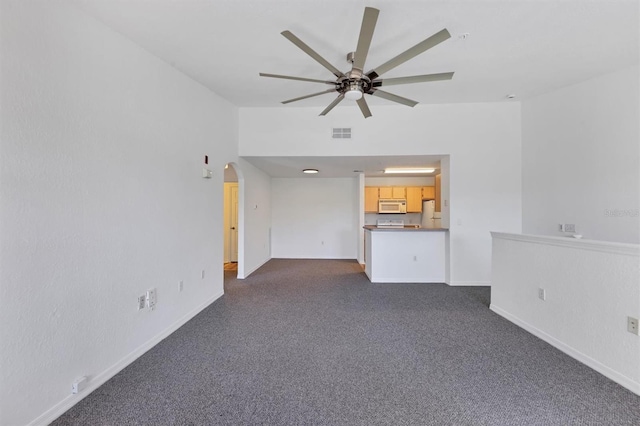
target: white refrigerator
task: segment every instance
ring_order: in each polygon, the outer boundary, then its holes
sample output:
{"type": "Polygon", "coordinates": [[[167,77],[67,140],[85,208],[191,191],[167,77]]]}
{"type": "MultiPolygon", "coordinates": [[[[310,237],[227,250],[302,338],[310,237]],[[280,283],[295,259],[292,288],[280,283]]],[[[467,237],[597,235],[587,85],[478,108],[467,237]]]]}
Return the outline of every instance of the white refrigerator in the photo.
{"type": "Polygon", "coordinates": [[[440,213],[435,212],[435,200],[424,200],[423,202],[421,226],[423,228],[441,228],[441,217],[440,213]]]}

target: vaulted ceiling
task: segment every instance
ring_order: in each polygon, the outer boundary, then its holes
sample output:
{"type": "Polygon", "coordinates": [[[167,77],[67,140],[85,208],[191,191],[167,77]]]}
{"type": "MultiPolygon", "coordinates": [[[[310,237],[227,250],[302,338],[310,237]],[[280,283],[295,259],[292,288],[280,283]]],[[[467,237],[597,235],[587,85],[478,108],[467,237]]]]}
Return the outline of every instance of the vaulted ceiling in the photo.
{"type": "MultiPolygon", "coordinates": [[[[389,91],[425,103],[493,102],[506,100],[507,94],[516,94],[518,99],[524,99],[597,76],[638,62],[638,22],[639,8],[637,0],[477,0],[471,1],[339,0],[72,0],[77,6],[239,107],[268,107],[325,106],[336,96],[328,94],[281,106],[280,101],[327,89],[321,84],[259,77],[258,72],[292,75],[324,80],[333,78],[330,73],[280,34],[288,29],[343,72],[349,69],[345,54],[355,50],[364,8],[370,6],[378,8],[380,12],[365,70],[372,69],[445,27],[450,31],[452,38],[385,74],[386,78],[455,71],[453,80],[390,87],[389,91]]],[[[388,100],[367,98],[370,104],[391,104],[388,100]]]]}

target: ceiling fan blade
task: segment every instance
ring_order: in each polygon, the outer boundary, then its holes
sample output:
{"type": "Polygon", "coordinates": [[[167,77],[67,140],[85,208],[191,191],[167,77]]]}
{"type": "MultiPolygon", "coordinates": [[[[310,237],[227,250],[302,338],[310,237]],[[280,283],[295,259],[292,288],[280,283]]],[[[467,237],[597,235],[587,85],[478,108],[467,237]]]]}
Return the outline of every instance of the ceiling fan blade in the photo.
{"type": "Polygon", "coordinates": [[[362,113],[365,118],[372,116],[372,115],[366,101],[364,96],[357,100],[357,104],[359,107],[362,113]]]}
{"type": "Polygon", "coordinates": [[[341,94],[328,106],[318,115],[323,116],[324,116],[344,99],[344,95],[342,94],[341,94]]]}
{"type": "Polygon", "coordinates": [[[331,72],[337,77],[342,77],[343,73],[331,64],[312,49],[296,36],[289,31],[283,31],[281,34],[323,66],[331,72]]]}
{"type": "Polygon", "coordinates": [[[419,103],[418,102],[396,95],[376,89],[374,89],[368,93],[372,94],[371,95],[380,97],[388,100],[406,105],[412,107],[419,103]]]}
{"type": "Polygon", "coordinates": [[[444,29],[419,43],[378,67],[367,73],[367,76],[372,80],[394,68],[415,57],[429,49],[450,38],[451,36],[449,32],[445,29],[444,29]]]}
{"type": "Polygon", "coordinates": [[[395,85],[416,83],[436,81],[447,80],[451,80],[455,72],[446,72],[448,73],[443,73],[423,75],[402,77],[385,79],[377,80],[372,83],[373,87],[388,86],[395,85]]]}
{"type": "Polygon", "coordinates": [[[324,91],[316,93],[295,98],[284,101],[282,101],[282,104],[285,104],[305,99],[312,97],[317,96],[328,93],[335,92],[335,89],[329,89],[324,91]]]}
{"type": "Polygon", "coordinates": [[[373,36],[379,13],[380,10],[366,6],[362,22],[360,33],[356,50],[354,57],[353,70],[357,70],[361,74],[363,70],[373,36]]]}
{"type": "Polygon", "coordinates": [[[259,75],[263,77],[267,77],[285,79],[313,82],[329,84],[335,84],[335,82],[333,81],[329,81],[314,79],[305,78],[299,77],[289,76],[273,74],[263,73],[259,73],[259,75]]]}

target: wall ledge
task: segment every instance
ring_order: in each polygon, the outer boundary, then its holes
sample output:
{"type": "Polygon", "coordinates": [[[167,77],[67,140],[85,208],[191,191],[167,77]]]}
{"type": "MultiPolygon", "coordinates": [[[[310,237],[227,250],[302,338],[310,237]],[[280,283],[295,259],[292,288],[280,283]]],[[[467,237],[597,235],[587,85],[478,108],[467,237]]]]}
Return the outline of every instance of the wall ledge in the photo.
{"type": "Polygon", "coordinates": [[[520,234],[516,234],[496,232],[491,232],[492,237],[495,239],[518,241],[546,245],[565,247],[570,248],[633,256],[640,257],[640,244],[634,244],[582,239],[578,239],[567,237],[561,237],[537,235],[520,234]]]}

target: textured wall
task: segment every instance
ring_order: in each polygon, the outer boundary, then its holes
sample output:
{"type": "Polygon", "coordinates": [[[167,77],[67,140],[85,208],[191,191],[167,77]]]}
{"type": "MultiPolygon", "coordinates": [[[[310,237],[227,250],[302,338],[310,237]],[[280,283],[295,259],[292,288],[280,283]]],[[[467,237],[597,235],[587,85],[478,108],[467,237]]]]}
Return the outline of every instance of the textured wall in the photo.
{"type": "Polygon", "coordinates": [[[640,337],[627,332],[627,316],[640,317],[640,271],[638,267],[640,260],[640,246],[636,245],[554,237],[493,234],[493,264],[491,306],[493,310],[636,393],[640,394],[640,337]],[[546,290],[546,301],[538,299],[538,288],[546,290]]]}
{"type": "Polygon", "coordinates": [[[5,1],[1,2],[2,102],[0,209],[0,425],[24,425],[37,418],[46,423],[82,396],[70,396],[73,379],[87,375],[92,386],[112,375],[165,334],[222,293],[222,170],[225,163],[237,157],[237,109],[96,21],[59,2],[33,1],[5,1]],[[152,286],[158,288],[157,310],[137,312],[136,297],[152,286]],[[202,158],[207,153],[212,161],[214,179],[201,179],[202,158]],[[178,292],[179,280],[185,280],[185,291],[178,292]]]}
{"type": "Polygon", "coordinates": [[[272,258],[340,258],[357,259],[358,218],[357,211],[359,196],[357,188],[357,178],[272,178],[272,258]]]}
{"type": "Polygon", "coordinates": [[[523,233],[560,236],[558,223],[577,223],[577,232],[590,239],[634,243],[640,243],[640,129],[638,125],[640,114],[640,71],[636,66],[558,90],[522,103],[523,233]]]}

